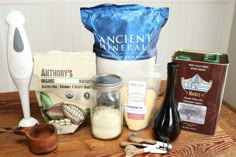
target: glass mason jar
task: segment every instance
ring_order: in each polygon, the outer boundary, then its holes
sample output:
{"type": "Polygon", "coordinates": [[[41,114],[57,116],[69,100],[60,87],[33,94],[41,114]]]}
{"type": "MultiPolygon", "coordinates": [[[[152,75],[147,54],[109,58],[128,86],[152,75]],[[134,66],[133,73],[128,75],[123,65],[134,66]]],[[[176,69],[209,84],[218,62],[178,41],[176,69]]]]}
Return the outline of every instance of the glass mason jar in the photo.
{"type": "Polygon", "coordinates": [[[91,123],[92,135],[97,138],[100,139],[112,139],[117,137],[121,134],[123,126],[123,113],[121,100],[121,96],[122,78],[117,75],[111,74],[101,74],[99,75],[95,75],[92,79],[91,78],[93,91],[92,96],[92,100],[93,106],[91,110],[91,123]]]}

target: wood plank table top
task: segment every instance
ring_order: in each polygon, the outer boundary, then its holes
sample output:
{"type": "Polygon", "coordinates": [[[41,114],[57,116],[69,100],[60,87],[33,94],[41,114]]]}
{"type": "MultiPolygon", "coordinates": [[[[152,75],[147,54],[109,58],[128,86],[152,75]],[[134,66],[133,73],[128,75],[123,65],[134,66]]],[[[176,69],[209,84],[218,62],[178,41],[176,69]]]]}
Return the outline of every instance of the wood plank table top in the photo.
{"type": "MultiPolygon", "coordinates": [[[[171,143],[173,148],[168,154],[162,155],[162,157],[232,157],[236,156],[236,122],[236,113],[224,104],[223,103],[217,129],[214,136],[205,135],[201,134],[184,131],[182,130],[178,139],[171,143]]],[[[90,123],[84,123],[74,134],[62,135],[58,135],[58,147],[54,152],[44,155],[40,155],[40,156],[51,157],[99,157],[103,156],[114,157],[120,157],[125,156],[124,149],[119,146],[120,141],[127,141],[128,134],[130,131],[125,125],[123,128],[123,132],[119,138],[105,141],[96,139],[90,134],[90,123]]],[[[0,93],[0,157],[31,157],[38,156],[33,154],[29,151],[25,137],[13,134],[12,130],[17,127],[18,123],[23,118],[19,97],[17,92],[12,92],[10,93],[0,93]]],[[[34,91],[30,92],[31,111],[31,115],[43,123],[43,121],[37,102],[34,91]]],[[[136,133],[145,137],[153,139],[152,134],[151,127],[149,127],[136,133]]],[[[161,155],[155,154],[145,154],[136,156],[141,157],[145,156],[156,157],[161,155]]],[[[161,104],[163,96],[159,96],[157,104],[161,104]]]]}

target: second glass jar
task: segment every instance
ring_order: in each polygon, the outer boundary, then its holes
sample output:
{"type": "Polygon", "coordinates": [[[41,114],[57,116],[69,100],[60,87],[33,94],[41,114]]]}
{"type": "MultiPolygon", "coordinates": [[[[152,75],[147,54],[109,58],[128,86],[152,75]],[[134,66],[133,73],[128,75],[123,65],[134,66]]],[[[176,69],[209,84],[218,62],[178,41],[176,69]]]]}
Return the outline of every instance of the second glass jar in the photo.
{"type": "Polygon", "coordinates": [[[92,134],[93,136],[99,139],[112,139],[117,137],[121,134],[123,126],[123,116],[121,100],[121,96],[122,78],[117,75],[111,74],[102,74],[98,75],[95,75],[92,79],[92,85],[93,91],[92,100],[93,106],[91,110],[91,114],[92,134]]]}

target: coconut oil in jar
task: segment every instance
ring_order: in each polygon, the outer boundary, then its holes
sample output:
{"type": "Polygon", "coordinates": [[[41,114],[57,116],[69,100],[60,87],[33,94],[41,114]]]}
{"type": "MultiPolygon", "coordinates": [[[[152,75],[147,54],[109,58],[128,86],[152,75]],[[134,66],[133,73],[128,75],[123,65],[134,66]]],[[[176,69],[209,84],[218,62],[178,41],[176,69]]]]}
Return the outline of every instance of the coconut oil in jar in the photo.
{"type": "Polygon", "coordinates": [[[121,96],[122,78],[117,75],[109,74],[102,74],[98,75],[95,75],[92,79],[93,94],[92,96],[93,108],[91,111],[91,123],[92,135],[97,138],[106,140],[107,139],[112,139],[117,137],[121,134],[123,126],[123,114],[122,109],[121,96]]]}

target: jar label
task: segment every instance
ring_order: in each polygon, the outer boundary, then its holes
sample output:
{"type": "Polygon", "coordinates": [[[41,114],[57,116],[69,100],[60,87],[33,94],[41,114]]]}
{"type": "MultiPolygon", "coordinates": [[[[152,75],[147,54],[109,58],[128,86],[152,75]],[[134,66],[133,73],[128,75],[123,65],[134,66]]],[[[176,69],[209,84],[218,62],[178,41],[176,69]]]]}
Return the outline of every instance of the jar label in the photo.
{"type": "Polygon", "coordinates": [[[147,112],[147,108],[145,104],[146,98],[146,82],[142,81],[129,81],[128,99],[128,104],[127,104],[125,109],[128,114],[128,118],[132,119],[136,119],[143,120],[144,118],[145,113],[147,112]]]}

